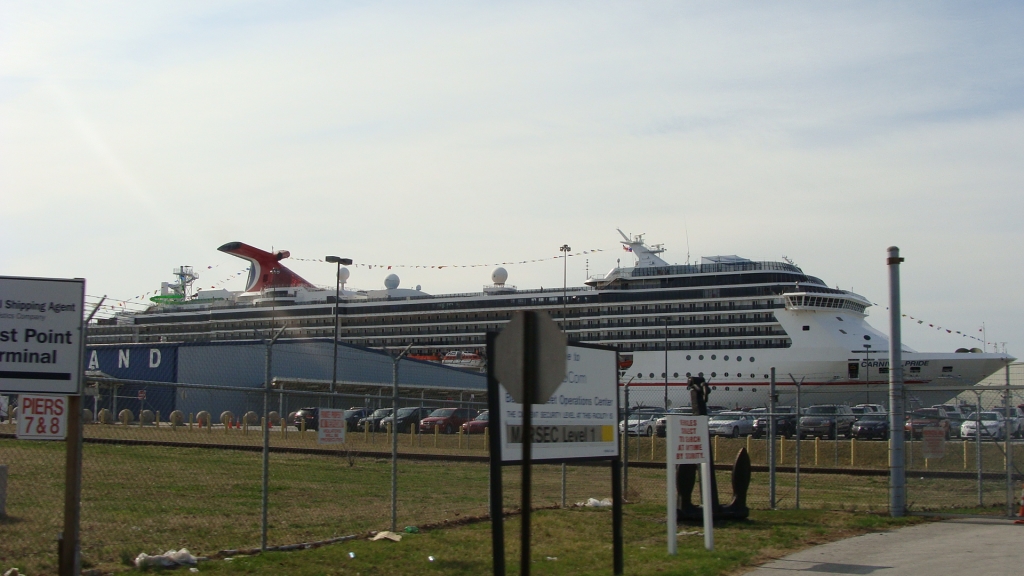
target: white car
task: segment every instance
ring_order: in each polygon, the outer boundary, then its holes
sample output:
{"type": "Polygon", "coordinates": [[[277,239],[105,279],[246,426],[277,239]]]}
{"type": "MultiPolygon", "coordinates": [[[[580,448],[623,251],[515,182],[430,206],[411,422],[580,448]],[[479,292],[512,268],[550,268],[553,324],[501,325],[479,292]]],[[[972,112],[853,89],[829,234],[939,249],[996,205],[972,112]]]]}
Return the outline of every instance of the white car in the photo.
{"type": "Polygon", "coordinates": [[[709,435],[716,435],[729,436],[735,438],[745,435],[749,435],[753,433],[754,417],[748,413],[742,412],[724,412],[711,417],[708,423],[709,435]]]}
{"type": "Polygon", "coordinates": [[[1005,406],[997,406],[990,408],[990,411],[998,413],[1003,416],[1007,421],[1007,425],[1011,435],[1016,438],[1021,437],[1024,432],[1024,416],[1019,408],[1015,406],[1011,406],[1008,414],[1005,406]]]}
{"type": "MultiPolygon", "coordinates": [[[[1005,439],[1006,429],[1006,422],[1001,413],[986,411],[980,413],[980,436],[983,438],[991,438],[999,440],[1005,439]]],[[[961,426],[961,438],[975,437],[977,433],[978,419],[978,413],[972,413],[963,422],[961,426]]]]}
{"type": "Polygon", "coordinates": [[[640,412],[642,413],[630,414],[628,422],[624,420],[619,423],[619,429],[620,433],[626,433],[630,435],[650,436],[654,434],[657,420],[665,415],[663,412],[653,413],[640,412]]]}

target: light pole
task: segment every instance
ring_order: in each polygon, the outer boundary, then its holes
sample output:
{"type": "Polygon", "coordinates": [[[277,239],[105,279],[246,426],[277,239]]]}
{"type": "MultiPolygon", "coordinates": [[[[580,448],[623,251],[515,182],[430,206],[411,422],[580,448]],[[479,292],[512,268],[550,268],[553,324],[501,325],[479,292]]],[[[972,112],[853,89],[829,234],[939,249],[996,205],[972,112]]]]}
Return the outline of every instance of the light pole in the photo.
{"type": "Polygon", "coordinates": [[[336,256],[326,256],[325,260],[329,263],[336,263],[337,267],[336,274],[336,290],[334,312],[334,330],[333,363],[332,380],[330,390],[331,394],[335,392],[337,377],[337,357],[339,321],[340,291],[340,269],[341,265],[350,265],[354,262],[349,258],[343,258],[336,256]]]}
{"type": "MultiPolygon", "coordinates": [[[[566,317],[567,295],[567,258],[568,254],[571,249],[568,244],[565,244],[558,249],[563,253],[563,295],[562,318],[562,327],[563,333],[567,334],[567,321],[566,317]]],[[[561,507],[566,508],[566,465],[563,461],[561,465],[561,507]]]]}
{"type": "Polygon", "coordinates": [[[563,253],[563,292],[562,327],[563,332],[567,332],[566,307],[567,281],[567,259],[568,253],[571,249],[568,244],[565,244],[558,249],[563,253]]]}

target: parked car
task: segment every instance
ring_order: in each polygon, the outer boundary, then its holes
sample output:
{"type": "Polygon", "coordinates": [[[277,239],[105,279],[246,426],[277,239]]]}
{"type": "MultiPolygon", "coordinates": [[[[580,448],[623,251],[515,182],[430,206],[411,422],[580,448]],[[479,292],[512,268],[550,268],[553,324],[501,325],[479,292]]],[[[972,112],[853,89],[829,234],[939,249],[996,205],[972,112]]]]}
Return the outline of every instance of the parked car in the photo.
{"type": "MultiPolygon", "coordinates": [[[[655,434],[659,437],[665,437],[667,432],[666,415],[663,414],[655,420],[655,434]]],[[[692,409],[689,405],[684,407],[670,409],[667,414],[675,414],[692,415],[692,409]]]]}
{"type": "Polygon", "coordinates": [[[729,436],[735,438],[742,436],[753,434],[754,417],[749,414],[742,412],[723,412],[710,417],[708,423],[709,433],[712,437],[716,435],[729,436]]]}
{"type": "Polygon", "coordinates": [[[918,438],[922,437],[924,428],[933,427],[941,428],[947,441],[951,436],[950,429],[950,421],[946,412],[943,408],[920,408],[912,412],[905,423],[905,435],[909,438],[918,438]]]}
{"type": "MultiPolygon", "coordinates": [[[[791,406],[777,406],[775,411],[776,427],[776,435],[788,438],[796,434],[796,426],[797,418],[795,407],[791,406]]],[[[768,418],[767,414],[756,416],[752,433],[755,438],[760,438],[765,436],[769,433],[768,418]]]]}
{"type": "Polygon", "coordinates": [[[380,429],[380,421],[391,414],[392,410],[391,408],[380,408],[373,411],[370,415],[360,419],[357,423],[357,429],[361,431],[365,430],[364,426],[368,424],[370,431],[376,431],[380,429]]]}
{"type": "Polygon", "coordinates": [[[885,407],[879,404],[869,404],[866,403],[862,404],[858,404],[853,408],[864,408],[864,414],[875,413],[880,413],[882,414],[887,413],[885,407]]]}
{"type": "Polygon", "coordinates": [[[346,431],[355,431],[359,430],[358,424],[360,420],[371,414],[371,411],[367,408],[354,407],[344,411],[344,419],[346,423],[346,431]]]}
{"type": "Polygon", "coordinates": [[[319,409],[314,407],[309,407],[307,408],[302,408],[294,413],[293,419],[291,423],[297,428],[302,428],[303,422],[305,423],[305,430],[317,430],[319,421],[319,409]]]}
{"type": "Polygon", "coordinates": [[[887,414],[875,413],[869,413],[863,415],[855,421],[851,428],[852,437],[869,439],[878,438],[884,440],[889,438],[889,418],[887,414]]]}
{"type": "Polygon", "coordinates": [[[397,419],[394,428],[398,433],[404,433],[408,432],[419,425],[422,419],[426,418],[436,408],[418,407],[399,408],[396,415],[389,415],[385,417],[379,422],[378,426],[380,430],[387,430],[388,424],[397,419]]]}
{"type": "MultiPolygon", "coordinates": [[[[1006,422],[1002,414],[995,412],[985,411],[980,413],[980,436],[983,438],[992,438],[997,440],[1001,440],[1005,439],[1006,429],[1006,422]]],[[[961,438],[968,438],[977,437],[978,431],[979,413],[971,413],[963,422],[961,429],[961,438]]]]}
{"type": "Polygon", "coordinates": [[[799,431],[800,439],[807,437],[827,437],[833,439],[842,434],[848,438],[852,437],[852,426],[856,419],[849,406],[843,405],[815,405],[809,407],[799,421],[799,431]]]}
{"type": "Polygon", "coordinates": [[[956,437],[960,437],[961,427],[965,416],[961,414],[958,410],[951,411],[947,410],[947,416],[950,424],[949,429],[951,436],[956,437]]]}
{"type": "Polygon", "coordinates": [[[1009,432],[1011,436],[1017,438],[1021,437],[1024,432],[1024,416],[1018,407],[1011,406],[1008,412],[1005,406],[991,407],[990,411],[996,412],[1004,416],[1009,432]]]}
{"type": "Polygon", "coordinates": [[[624,420],[619,423],[619,432],[631,435],[652,436],[654,433],[656,421],[667,413],[663,412],[639,412],[630,414],[628,421],[624,420]]]}
{"type": "Polygon", "coordinates": [[[474,419],[463,424],[462,425],[462,432],[465,434],[470,434],[483,433],[485,429],[487,429],[489,422],[489,412],[485,409],[474,419]]]}
{"type": "Polygon", "coordinates": [[[436,427],[444,434],[451,434],[456,432],[464,424],[475,418],[477,414],[476,410],[465,408],[439,408],[430,413],[427,417],[422,419],[419,424],[419,431],[422,433],[432,433],[436,427]]]}

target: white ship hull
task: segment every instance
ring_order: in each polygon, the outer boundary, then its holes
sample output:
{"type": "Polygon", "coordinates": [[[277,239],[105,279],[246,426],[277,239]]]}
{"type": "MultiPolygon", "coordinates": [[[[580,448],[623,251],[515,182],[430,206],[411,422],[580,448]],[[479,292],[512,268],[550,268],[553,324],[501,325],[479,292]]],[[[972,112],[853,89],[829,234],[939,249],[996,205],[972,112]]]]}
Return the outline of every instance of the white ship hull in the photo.
{"type": "MultiPolygon", "coordinates": [[[[702,374],[714,387],[708,403],[732,408],[766,406],[769,402],[770,375],[774,367],[779,404],[795,405],[800,382],[800,405],[874,403],[888,406],[888,338],[868,325],[861,314],[788,309],[776,311],[776,316],[792,339],[792,347],[780,349],[751,349],[692,351],[670,350],[666,357],[665,351],[633,352],[633,365],[621,372],[621,383],[630,385],[630,405],[663,406],[667,379],[669,407],[687,406],[691,401],[686,386],[687,374],[702,374]],[[851,363],[856,365],[855,373],[851,374],[851,363]]],[[[907,407],[926,406],[947,402],[986,377],[1006,367],[1014,359],[1006,354],[984,353],[917,353],[904,348],[902,355],[907,407]]]]}

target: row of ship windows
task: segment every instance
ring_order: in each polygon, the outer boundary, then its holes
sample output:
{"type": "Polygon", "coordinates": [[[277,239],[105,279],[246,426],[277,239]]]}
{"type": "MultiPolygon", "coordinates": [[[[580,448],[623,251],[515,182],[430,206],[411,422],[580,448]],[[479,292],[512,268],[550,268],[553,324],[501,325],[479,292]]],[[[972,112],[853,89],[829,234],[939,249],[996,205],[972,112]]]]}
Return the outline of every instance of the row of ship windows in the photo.
{"type": "MultiPolygon", "coordinates": [[[[746,377],[743,373],[736,373],[734,377],[741,378],[746,377]]],[[[637,379],[644,379],[644,373],[637,373],[637,379]]],[[[653,373],[649,373],[648,379],[655,379],[655,374],[653,373]]],[[[678,379],[681,375],[677,372],[673,374],[673,378],[678,379]]],[[[692,375],[690,371],[684,374],[686,378],[690,378],[692,375]]],[[[750,373],[748,378],[757,378],[756,374],[750,373]]],[[[725,372],[722,377],[729,377],[731,373],[725,372]]],[[[711,372],[711,377],[717,377],[717,372],[711,372]]],[[[768,379],[769,375],[764,373],[763,378],[768,379]]],[[[665,379],[665,373],[661,373],[661,378],[665,379]]]]}
{"type": "MultiPolygon", "coordinates": [[[[379,321],[362,323],[346,322],[339,327],[344,332],[360,329],[378,331],[382,334],[417,333],[432,333],[441,328],[448,332],[469,331],[482,331],[499,328],[501,324],[452,324],[451,321],[406,328],[382,326],[379,321]],[[376,326],[373,328],[364,328],[358,324],[376,326]]],[[[141,332],[156,333],[164,333],[190,331],[201,332],[209,330],[225,330],[261,327],[271,327],[273,320],[230,323],[196,324],[191,326],[179,325],[150,326],[141,328],[141,332]]],[[[663,329],[665,324],[654,319],[634,319],[625,320],[621,319],[613,320],[577,322],[567,322],[567,330],[576,330],[588,328],[621,327],[649,327],[653,329],[663,329]]],[[[765,314],[763,318],[758,314],[749,319],[742,315],[737,318],[731,315],[724,318],[720,316],[695,318],[693,322],[675,321],[669,323],[669,327],[691,325],[709,325],[735,323],[760,323],[771,322],[775,320],[773,315],[765,314]]],[[[301,321],[294,323],[300,326],[330,326],[332,322],[324,321],[301,321]]],[[[696,329],[670,331],[670,335],[694,334],[696,329]]],[[[705,334],[709,328],[703,328],[705,334]]]]}

